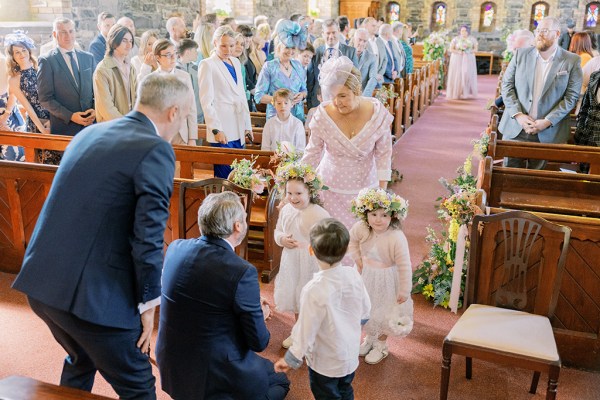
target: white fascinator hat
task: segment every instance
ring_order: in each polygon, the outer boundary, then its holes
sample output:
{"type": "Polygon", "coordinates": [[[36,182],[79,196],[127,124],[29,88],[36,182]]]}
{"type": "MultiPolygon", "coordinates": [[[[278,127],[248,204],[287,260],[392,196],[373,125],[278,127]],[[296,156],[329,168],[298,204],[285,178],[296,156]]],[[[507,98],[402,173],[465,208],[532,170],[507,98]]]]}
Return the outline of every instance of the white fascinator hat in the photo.
{"type": "Polygon", "coordinates": [[[355,76],[352,72],[354,65],[352,61],[347,56],[341,56],[339,57],[331,58],[323,63],[319,72],[319,84],[321,88],[321,92],[324,101],[332,100],[334,96],[332,89],[337,86],[344,85],[350,76],[357,80],[360,87],[360,79],[355,76]]]}

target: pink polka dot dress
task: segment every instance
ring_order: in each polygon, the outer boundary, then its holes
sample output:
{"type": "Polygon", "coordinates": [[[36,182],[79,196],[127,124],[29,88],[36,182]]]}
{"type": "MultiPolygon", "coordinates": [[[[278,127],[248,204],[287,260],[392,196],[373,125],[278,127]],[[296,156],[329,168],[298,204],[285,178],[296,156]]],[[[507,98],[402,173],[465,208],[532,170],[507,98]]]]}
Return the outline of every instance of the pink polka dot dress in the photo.
{"type": "Polygon", "coordinates": [[[379,101],[373,98],[362,98],[374,103],[373,116],[357,134],[351,139],[347,138],[325,111],[325,107],[331,102],[324,102],[318,107],[310,124],[311,135],[302,160],[316,168],[323,178],[325,184],[330,189],[320,193],[325,209],[335,218],[340,220],[349,230],[357,220],[350,210],[352,200],[361,189],[368,187],[378,187],[380,180],[391,180],[391,165],[392,147],[391,124],[394,118],[379,101]]]}

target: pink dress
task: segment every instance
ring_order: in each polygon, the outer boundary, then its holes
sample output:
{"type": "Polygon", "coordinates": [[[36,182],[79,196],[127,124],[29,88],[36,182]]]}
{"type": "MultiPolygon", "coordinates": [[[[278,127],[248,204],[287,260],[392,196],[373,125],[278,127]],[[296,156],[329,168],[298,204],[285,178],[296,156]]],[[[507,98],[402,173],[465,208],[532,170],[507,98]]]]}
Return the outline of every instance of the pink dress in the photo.
{"type": "Polygon", "coordinates": [[[451,52],[448,70],[446,97],[448,99],[463,99],[476,98],[478,93],[477,82],[477,69],[474,51],[476,44],[475,38],[469,37],[464,39],[457,37],[452,40],[450,48],[451,52]],[[465,50],[461,52],[461,48],[465,50]]]}
{"type": "Polygon", "coordinates": [[[321,192],[321,198],[324,203],[323,207],[335,218],[340,220],[349,230],[357,220],[350,210],[352,200],[361,189],[369,187],[378,187],[380,180],[390,180],[391,174],[392,139],[390,126],[394,118],[379,101],[373,98],[362,98],[373,102],[374,106],[373,116],[358,134],[351,139],[347,138],[328,115],[325,108],[330,102],[321,103],[310,123],[311,135],[302,160],[316,168],[323,178],[325,185],[330,189],[321,192]]]}

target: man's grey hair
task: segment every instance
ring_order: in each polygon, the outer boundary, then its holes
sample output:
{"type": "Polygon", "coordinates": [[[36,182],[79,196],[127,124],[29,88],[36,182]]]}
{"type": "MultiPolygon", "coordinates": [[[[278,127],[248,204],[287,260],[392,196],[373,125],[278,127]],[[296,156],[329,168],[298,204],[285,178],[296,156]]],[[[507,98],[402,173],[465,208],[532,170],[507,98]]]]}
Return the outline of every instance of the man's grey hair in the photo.
{"type": "Polygon", "coordinates": [[[58,25],[72,24],[75,28],[75,24],[73,20],[68,18],[60,17],[58,18],[56,18],[53,22],[53,32],[58,32],[58,25]]]}
{"type": "Polygon", "coordinates": [[[229,25],[225,25],[218,27],[215,31],[212,38],[213,42],[213,43],[219,41],[223,36],[227,36],[233,38],[235,38],[235,33],[231,28],[229,25]]]}
{"type": "Polygon", "coordinates": [[[230,191],[224,191],[226,192],[209,194],[203,201],[198,211],[198,224],[202,235],[209,236],[215,236],[223,239],[232,235],[234,231],[234,225],[236,221],[242,223],[245,221],[244,210],[240,197],[235,193],[230,191]]]}
{"type": "Polygon", "coordinates": [[[391,26],[392,26],[393,33],[394,32],[396,32],[404,28],[404,24],[398,21],[394,21],[391,26]]]}
{"type": "Polygon", "coordinates": [[[540,23],[546,20],[550,21],[551,25],[551,28],[555,30],[560,30],[561,24],[559,19],[555,17],[549,16],[545,17],[540,21],[540,23]]]}
{"type": "Polygon", "coordinates": [[[514,39],[512,40],[519,38],[523,38],[527,40],[526,45],[529,46],[533,45],[535,38],[534,34],[530,31],[525,29],[514,30],[513,35],[514,39]]]}
{"type": "Polygon", "coordinates": [[[141,82],[138,87],[137,96],[137,104],[151,108],[153,110],[161,112],[171,107],[176,105],[180,107],[186,102],[190,95],[188,86],[173,74],[161,73],[154,73],[146,76],[141,82]]]}
{"type": "Polygon", "coordinates": [[[327,28],[333,26],[335,26],[338,31],[340,30],[339,24],[334,20],[336,19],[328,19],[323,22],[323,28],[327,28]]]}
{"type": "Polygon", "coordinates": [[[384,23],[384,24],[381,25],[379,29],[379,36],[381,36],[385,34],[387,34],[391,35],[392,33],[392,26],[384,23]]]}
{"type": "Polygon", "coordinates": [[[166,23],[166,29],[169,33],[175,25],[180,22],[184,24],[185,26],[185,21],[180,17],[172,17],[168,19],[166,23]]]}
{"type": "Polygon", "coordinates": [[[268,25],[268,17],[264,15],[259,15],[254,18],[254,26],[257,27],[261,24],[263,23],[267,23],[268,25]]]}

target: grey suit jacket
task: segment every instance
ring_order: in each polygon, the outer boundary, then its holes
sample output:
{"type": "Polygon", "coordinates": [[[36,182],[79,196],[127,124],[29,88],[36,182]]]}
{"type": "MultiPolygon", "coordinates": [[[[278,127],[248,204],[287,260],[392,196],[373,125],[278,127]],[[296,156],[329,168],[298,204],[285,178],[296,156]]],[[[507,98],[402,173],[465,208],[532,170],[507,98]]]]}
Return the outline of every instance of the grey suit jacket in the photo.
{"type": "Polygon", "coordinates": [[[378,37],[376,39],[376,44],[378,49],[378,53],[377,55],[378,61],[377,74],[383,76],[385,73],[387,65],[388,60],[387,57],[387,52],[384,40],[378,37]]]}
{"type": "Polygon", "coordinates": [[[72,114],[94,108],[93,75],[96,65],[92,54],[75,49],[80,79],[78,84],[66,63],[64,58],[58,49],[54,49],[47,56],[39,58],[38,79],[38,93],[40,102],[44,108],[50,112],[51,134],[74,135],[85,127],[71,121],[72,114]]]}
{"type": "MultiPolygon", "coordinates": [[[[580,93],[582,82],[582,70],[580,66],[580,57],[559,47],[556,53],[545,82],[538,105],[538,119],[548,119],[553,125],[537,134],[541,143],[566,143],[570,129],[567,117],[576,104],[580,93]]],[[[533,93],[534,77],[538,52],[535,47],[518,49],[506,70],[502,83],[502,95],[505,105],[505,111],[500,122],[499,129],[507,139],[515,138],[523,129],[514,117],[518,113],[528,114],[531,110],[533,93]]]]}
{"type": "MultiPolygon", "coordinates": [[[[309,109],[318,106],[320,103],[317,98],[317,93],[319,86],[318,78],[320,66],[325,52],[326,46],[321,46],[316,49],[316,53],[308,67],[307,72],[307,86],[308,94],[307,101],[309,109]]],[[[339,50],[342,55],[347,57],[353,61],[354,65],[358,67],[358,61],[356,55],[356,49],[352,47],[339,43],[339,50]]]]}
{"type": "Polygon", "coordinates": [[[358,59],[358,68],[361,72],[363,96],[372,97],[375,88],[377,84],[377,80],[376,78],[378,65],[377,64],[378,60],[372,52],[367,48],[361,55],[358,59]]]}

